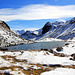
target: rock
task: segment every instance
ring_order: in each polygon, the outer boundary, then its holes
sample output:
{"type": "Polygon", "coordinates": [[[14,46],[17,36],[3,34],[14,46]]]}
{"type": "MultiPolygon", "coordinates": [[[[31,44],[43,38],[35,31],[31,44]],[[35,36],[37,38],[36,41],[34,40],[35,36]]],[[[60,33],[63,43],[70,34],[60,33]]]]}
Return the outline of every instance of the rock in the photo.
{"type": "Polygon", "coordinates": [[[75,53],[74,53],[70,55],[73,57],[75,54],[75,53]]]}
{"type": "Polygon", "coordinates": [[[50,67],[61,67],[61,65],[59,64],[49,64],[50,67]]]}
{"type": "Polygon", "coordinates": [[[74,58],[72,59],[75,60],[75,53],[70,56],[74,58]]]}
{"type": "Polygon", "coordinates": [[[57,47],[56,50],[58,51],[62,51],[64,49],[61,47],[57,47]]]}
{"type": "Polygon", "coordinates": [[[66,43],[65,46],[70,44],[68,43],[66,43]]]}
{"type": "Polygon", "coordinates": [[[41,52],[43,49],[42,47],[41,52]]]}
{"type": "Polygon", "coordinates": [[[73,60],[71,57],[69,60],[73,60]]]}
{"type": "Polygon", "coordinates": [[[42,29],[42,34],[46,33],[47,32],[52,28],[52,26],[50,22],[47,22],[42,29]]]}
{"type": "Polygon", "coordinates": [[[42,64],[42,66],[47,66],[47,64],[42,64]]]}
{"type": "Polygon", "coordinates": [[[63,53],[58,53],[54,51],[53,52],[54,56],[65,57],[67,57],[67,55],[63,53]]]}
{"type": "Polygon", "coordinates": [[[1,21],[0,26],[1,26],[6,29],[9,30],[10,30],[10,27],[3,21],[1,21]]]}
{"type": "Polygon", "coordinates": [[[3,72],[5,73],[0,75],[13,75],[8,72],[3,72]]]}
{"type": "Polygon", "coordinates": [[[51,49],[48,51],[51,53],[55,52],[51,49]]]}
{"type": "Polygon", "coordinates": [[[23,52],[25,51],[21,51],[21,54],[25,53],[23,52]]]}
{"type": "Polygon", "coordinates": [[[48,49],[42,49],[40,50],[48,51],[48,49]]]}
{"type": "Polygon", "coordinates": [[[47,55],[50,55],[48,54],[50,53],[46,52],[47,55]]]}
{"type": "Polygon", "coordinates": [[[67,57],[67,55],[66,54],[60,53],[59,56],[62,57],[67,57]]]}
{"type": "Polygon", "coordinates": [[[73,45],[72,47],[74,47],[73,45]]]}
{"type": "Polygon", "coordinates": [[[8,51],[8,48],[0,48],[1,51],[8,51]]]}

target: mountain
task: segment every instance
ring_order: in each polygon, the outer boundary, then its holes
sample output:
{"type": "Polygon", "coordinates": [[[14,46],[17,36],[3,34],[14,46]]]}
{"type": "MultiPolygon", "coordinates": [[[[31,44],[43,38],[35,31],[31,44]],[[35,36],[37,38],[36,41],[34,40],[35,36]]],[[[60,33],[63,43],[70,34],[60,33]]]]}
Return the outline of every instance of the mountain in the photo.
{"type": "MultiPolygon", "coordinates": [[[[65,22],[65,23],[60,22],[62,23],[58,23],[57,27],[55,27],[52,29],[50,28],[48,32],[46,32],[42,38],[56,38],[66,40],[70,38],[71,38],[75,37],[75,18],[74,18],[70,20],[65,22]]],[[[54,25],[51,24],[50,27],[52,26],[52,28],[55,24],[53,22],[54,25]]],[[[45,26],[45,28],[46,28],[46,27],[45,26]]],[[[44,30],[43,29],[43,31],[44,31],[44,30]]]]}
{"type": "Polygon", "coordinates": [[[14,31],[19,35],[20,35],[26,32],[24,31],[26,30],[16,30],[18,31],[14,31]]]}
{"type": "Polygon", "coordinates": [[[52,22],[48,22],[43,26],[44,27],[38,30],[32,31],[27,31],[20,35],[21,37],[32,40],[36,40],[48,38],[54,38],[66,40],[70,38],[71,38],[75,37],[75,18],[74,18],[70,20],[65,22],[58,22],[58,21],[51,23],[52,22]],[[34,33],[36,32],[39,34],[34,33]]]}
{"type": "Polygon", "coordinates": [[[14,32],[16,33],[23,38],[30,40],[33,40],[33,37],[35,39],[37,37],[41,35],[42,29],[38,29],[40,30],[33,30],[35,31],[30,30],[24,31],[26,30],[18,30],[14,32]]]}
{"type": "Polygon", "coordinates": [[[8,25],[3,21],[0,20],[0,47],[3,47],[12,45],[25,44],[31,43],[33,42],[22,38],[12,31],[8,25]]]}

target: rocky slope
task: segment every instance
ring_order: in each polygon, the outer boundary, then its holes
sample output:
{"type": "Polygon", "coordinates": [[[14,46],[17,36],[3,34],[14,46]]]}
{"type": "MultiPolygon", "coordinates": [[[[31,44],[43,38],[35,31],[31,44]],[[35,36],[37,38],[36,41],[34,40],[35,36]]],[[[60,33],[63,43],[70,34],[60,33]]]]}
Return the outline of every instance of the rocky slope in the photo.
{"type": "Polygon", "coordinates": [[[57,21],[53,23],[49,22],[46,23],[42,29],[38,30],[31,32],[31,31],[23,33],[22,35],[21,33],[21,37],[28,39],[35,40],[47,38],[54,38],[66,40],[70,38],[71,38],[75,37],[75,18],[74,18],[70,20],[65,22],[59,22],[57,21]],[[36,33],[33,33],[37,31],[38,33],[39,34],[34,34],[36,33]],[[34,36],[34,37],[33,38],[33,36],[34,36]]]}
{"type": "Polygon", "coordinates": [[[32,43],[32,41],[29,41],[22,38],[16,34],[12,31],[11,30],[9,26],[3,21],[0,21],[0,47],[3,47],[13,45],[23,44],[32,43]]]}

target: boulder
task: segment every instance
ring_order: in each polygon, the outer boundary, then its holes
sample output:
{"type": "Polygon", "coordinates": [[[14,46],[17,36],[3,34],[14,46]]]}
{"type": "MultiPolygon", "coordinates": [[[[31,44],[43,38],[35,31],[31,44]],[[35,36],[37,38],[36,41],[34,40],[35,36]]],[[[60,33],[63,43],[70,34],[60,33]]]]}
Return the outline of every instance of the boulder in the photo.
{"type": "Polygon", "coordinates": [[[57,47],[56,49],[58,52],[63,50],[63,48],[61,47],[57,47]]]}
{"type": "Polygon", "coordinates": [[[75,60],[75,53],[70,56],[74,58],[72,59],[75,60]]]}

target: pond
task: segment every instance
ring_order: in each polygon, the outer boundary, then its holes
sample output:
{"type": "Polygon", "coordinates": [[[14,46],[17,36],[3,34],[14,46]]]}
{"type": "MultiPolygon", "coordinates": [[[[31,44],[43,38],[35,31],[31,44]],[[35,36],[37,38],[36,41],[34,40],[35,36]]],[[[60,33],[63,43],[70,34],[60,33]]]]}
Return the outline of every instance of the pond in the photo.
{"type": "Polygon", "coordinates": [[[26,44],[14,46],[7,47],[9,51],[10,50],[35,50],[46,49],[50,49],[62,46],[64,46],[65,42],[63,41],[51,41],[49,42],[39,42],[31,44],[26,44]]]}

